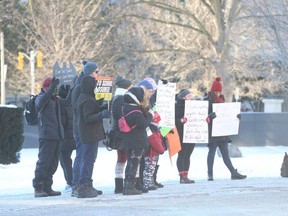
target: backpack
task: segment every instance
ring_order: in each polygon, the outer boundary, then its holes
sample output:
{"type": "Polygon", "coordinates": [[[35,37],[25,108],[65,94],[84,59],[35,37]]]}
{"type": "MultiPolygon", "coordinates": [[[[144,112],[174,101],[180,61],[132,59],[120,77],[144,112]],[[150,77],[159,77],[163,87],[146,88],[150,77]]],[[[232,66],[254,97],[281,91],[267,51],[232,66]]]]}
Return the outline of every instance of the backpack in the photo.
{"type": "Polygon", "coordinates": [[[31,126],[34,126],[38,124],[38,118],[35,105],[35,100],[38,95],[30,95],[30,99],[27,102],[25,106],[25,110],[24,113],[27,124],[31,126]]]}
{"type": "Polygon", "coordinates": [[[282,164],[280,171],[281,171],[280,174],[282,177],[288,177],[288,156],[286,152],[285,153],[282,164]]]}
{"type": "Polygon", "coordinates": [[[128,124],[125,118],[126,117],[130,114],[136,112],[138,112],[143,113],[139,110],[133,110],[128,113],[124,116],[123,107],[122,108],[122,116],[118,121],[118,126],[120,131],[123,132],[127,133],[131,131],[132,129],[136,127],[136,125],[135,125],[131,127],[128,124]]]}

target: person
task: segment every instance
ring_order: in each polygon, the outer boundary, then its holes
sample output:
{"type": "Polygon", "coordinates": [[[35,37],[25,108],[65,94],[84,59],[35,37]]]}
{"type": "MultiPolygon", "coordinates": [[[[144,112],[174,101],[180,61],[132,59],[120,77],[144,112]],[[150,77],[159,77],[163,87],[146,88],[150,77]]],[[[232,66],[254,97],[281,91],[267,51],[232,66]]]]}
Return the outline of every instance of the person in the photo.
{"type": "Polygon", "coordinates": [[[33,181],[34,192],[34,196],[37,197],[57,196],[61,195],[61,192],[52,190],[53,176],[57,169],[59,160],[59,156],[61,139],[65,136],[61,122],[60,108],[59,103],[57,96],[57,86],[59,83],[59,79],[48,77],[43,81],[41,91],[37,97],[35,101],[35,107],[38,114],[38,121],[39,143],[38,160],[36,164],[35,175],[33,181]]]}
{"type": "Polygon", "coordinates": [[[73,178],[72,171],[72,161],[71,157],[72,153],[76,148],[75,139],[74,141],[73,134],[73,112],[71,102],[71,94],[70,85],[66,85],[62,84],[59,88],[58,95],[62,100],[58,101],[60,102],[61,116],[61,121],[64,131],[64,139],[61,140],[60,155],[60,164],[63,170],[66,183],[65,192],[71,192],[72,190],[72,182],[73,178]]]}
{"type": "Polygon", "coordinates": [[[123,191],[123,195],[137,195],[142,194],[142,191],[136,189],[136,174],[139,173],[139,166],[140,160],[144,153],[144,149],[148,148],[148,139],[146,129],[151,121],[152,117],[151,111],[149,105],[148,95],[145,94],[145,89],[141,87],[132,87],[124,96],[123,114],[129,126],[134,128],[131,131],[126,133],[123,137],[121,145],[128,150],[128,157],[127,164],[125,170],[125,182],[123,191]],[[130,111],[134,111],[134,112],[127,115],[130,111]]]}
{"type": "MultiPolygon", "coordinates": [[[[115,91],[113,100],[112,105],[112,129],[118,131],[120,135],[117,121],[121,118],[122,114],[122,108],[124,104],[124,94],[133,86],[131,81],[120,76],[117,76],[115,80],[116,89],[115,91]]],[[[115,188],[114,193],[117,194],[122,194],[123,192],[123,187],[124,173],[125,165],[127,161],[127,150],[122,148],[118,148],[120,149],[117,149],[117,159],[115,169],[115,188]]]]}
{"type": "MultiPolygon", "coordinates": [[[[93,62],[87,61],[86,60],[82,62],[83,66],[83,70],[75,81],[74,87],[73,87],[71,95],[71,100],[73,112],[73,135],[76,145],[76,154],[73,165],[73,172],[72,189],[71,196],[73,196],[77,197],[79,185],[80,171],[80,169],[83,157],[81,143],[79,136],[79,134],[77,124],[78,117],[77,112],[77,101],[80,95],[81,91],[80,83],[81,83],[82,78],[87,76],[91,76],[95,78],[98,76],[99,68],[97,64],[93,62]]],[[[102,191],[98,191],[99,196],[100,195],[102,191]]]]}
{"type": "Polygon", "coordinates": [[[180,183],[183,184],[188,184],[195,183],[195,181],[188,178],[188,174],[190,166],[190,158],[193,152],[195,145],[195,143],[183,143],[183,129],[184,125],[187,121],[187,119],[184,115],[185,107],[185,101],[188,100],[192,100],[193,96],[191,92],[187,89],[183,89],[176,95],[175,112],[175,125],[178,131],[179,137],[180,139],[181,149],[178,153],[177,160],[177,168],[179,173],[180,179],[180,183]]]}
{"type": "Polygon", "coordinates": [[[77,113],[78,115],[77,124],[82,151],[83,156],[81,164],[80,173],[80,177],[77,198],[89,198],[96,197],[98,194],[97,190],[93,187],[93,179],[92,179],[94,164],[97,157],[99,141],[103,140],[104,136],[103,119],[110,118],[110,112],[111,111],[107,110],[108,106],[104,106],[95,99],[95,95],[94,91],[97,82],[94,77],[90,76],[84,76],[81,81],[80,85],[81,89],[81,93],[77,101],[77,113]]]}
{"type": "Polygon", "coordinates": [[[146,155],[145,154],[144,162],[145,160],[143,175],[143,185],[146,190],[157,190],[158,186],[156,185],[155,176],[154,177],[155,171],[159,157],[159,155],[164,153],[166,149],[164,147],[163,141],[159,128],[159,123],[161,119],[160,114],[156,111],[154,111],[154,114],[149,126],[149,132],[147,132],[148,136],[149,144],[149,148],[146,155]]]}
{"type": "Polygon", "coordinates": [[[216,77],[215,81],[212,84],[210,91],[205,99],[209,101],[208,116],[206,120],[208,124],[209,138],[208,148],[209,148],[207,159],[208,175],[208,181],[213,181],[213,167],[215,155],[218,146],[222,155],[223,161],[226,166],[229,170],[231,174],[231,179],[233,180],[240,179],[244,179],[248,176],[238,173],[238,171],[233,166],[229,156],[228,145],[231,141],[230,137],[226,136],[222,136],[212,137],[212,131],[213,121],[216,117],[216,113],[214,112],[212,107],[213,103],[224,103],[225,101],[224,95],[221,94],[222,90],[222,84],[220,83],[221,79],[220,77],[216,77]]]}

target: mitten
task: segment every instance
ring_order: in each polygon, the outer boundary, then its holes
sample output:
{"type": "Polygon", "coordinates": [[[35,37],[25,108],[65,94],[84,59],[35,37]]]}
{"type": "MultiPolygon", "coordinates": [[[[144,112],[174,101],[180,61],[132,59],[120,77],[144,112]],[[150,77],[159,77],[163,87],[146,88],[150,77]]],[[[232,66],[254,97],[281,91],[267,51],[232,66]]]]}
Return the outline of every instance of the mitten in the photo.
{"type": "Polygon", "coordinates": [[[237,117],[240,121],[241,119],[241,114],[237,114],[237,117]]]}
{"type": "Polygon", "coordinates": [[[181,121],[184,125],[187,121],[187,118],[183,116],[181,119],[181,121]]]}
{"type": "Polygon", "coordinates": [[[54,77],[53,77],[51,81],[50,86],[53,88],[57,87],[58,84],[59,86],[60,80],[58,78],[54,77]]]}
{"type": "Polygon", "coordinates": [[[111,114],[109,110],[103,110],[102,112],[101,110],[101,115],[102,119],[110,118],[111,114]]]}

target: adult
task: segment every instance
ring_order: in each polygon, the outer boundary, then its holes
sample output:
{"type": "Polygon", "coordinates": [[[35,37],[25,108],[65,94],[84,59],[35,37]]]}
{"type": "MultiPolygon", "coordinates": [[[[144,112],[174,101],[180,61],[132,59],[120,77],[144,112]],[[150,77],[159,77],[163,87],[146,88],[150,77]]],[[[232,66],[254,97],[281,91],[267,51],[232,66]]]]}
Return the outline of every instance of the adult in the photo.
{"type": "Polygon", "coordinates": [[[35,101],[35,105],[38,116],[39,147],[38,156],[38,160],[36,164],[35,175],[33,182],[34,192],[34,196],[37,197],[57,196],[61,195],[61,192],[52,190],[53,176],[57,169],[59,161],[59,153],[61,140],[64,136],[63,128],[61,122],[60,108],[57,95],[57,86],[59,83],[59,79],[53,78],[48,77],[43,81],[41,91],[37,97],[35,101]]]}
{"type": "Polygon", "coordinates": [[[213,169],[215,154],[218,146],[222,155],[223,161],[226,166],[229,170],[231,174],[231,179],[234,180],[240,179],[244,179],[248,176],[244,175],[241,175],[233,166],[229,156],[228,143],[232,141],[231,140],[230,137],[226,136],[222,136],[212,137],[212,131],[213,121],[216,117],[216,113],[214,112],[213,111],[213,106],[212,108],[213,103],[224,103],[225,101],[224,95],[221,94],[222,90],[222,84],[220,83],[221,79],[220,77],[217,77],[213,83],[212,84],[210,91],[207,96],[206,100],[210,101],[209,102],[209,106],[208,111],[209,116],[206,118],[207,124],[208,122],[209,136],[209,140],[208,147],[209,149],[207,158],[208,176],[208,181],[213,181],[213,169]]]}
{"type": "Polygon", "coordinates": [[[180,183],[182,184],[186,184],[195,183],[195,181],[188,178],[188,174],[190,166],[190,158],[193,152],[195,145],[195,143],[183,143],[183,129],[184,125],[187,121],[187,119],[184,114],[185,108],[185,101],[187,100],[191,100],[193,99],[193,95],[191,93],[188,89],[183,89],[176,95],[175,114],[175,124],[178,131],[179,137],[180,139],[181,149],[178,153],[177,162],[177,168],[179,173],[180,179],[180,183]]]}
{"type": "MultiPolygon", "coordinates": [[[[122,114],[122,108],[124,104],[124,94],[133,86],[131,81],[120,76],[117,76],[115,80],[116,89],[115,91],[113,100],[112,105],[112,129],[118,132],[119,136],[121,134],[119,131],[118,124],[118,120],[121,118],[122,114]]],[[[118,148],[120,149],[117,149],[117,159],[115,169],[115,188],[114,193],[116,194],[123,193],[123,187],[124,173],[125,165],[127,161],[127,150],[122,148],[118,148]]]]}

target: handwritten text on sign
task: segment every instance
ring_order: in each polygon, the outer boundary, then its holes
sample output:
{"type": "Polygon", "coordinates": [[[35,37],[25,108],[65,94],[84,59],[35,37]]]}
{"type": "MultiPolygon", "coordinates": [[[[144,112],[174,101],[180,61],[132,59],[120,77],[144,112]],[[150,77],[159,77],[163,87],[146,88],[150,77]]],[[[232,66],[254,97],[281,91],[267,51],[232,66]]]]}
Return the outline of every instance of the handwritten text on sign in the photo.
{"type": "Polygon", "coordinates": [[[208,101],[199,101],[185,100],[185,113],[184,115],[187,119],[187,123],[184,124],[183,137],[183,143],[208,143],[208,126],[206,120],[206,118],[208,114],[208,101]]]}
{"type": "Polygon", "coordinates": [[[156,101],[157,111],[160,115],[161,116],[161,120],[159,124],[160,126],[164,126],[174,128],[175,124],[175,101],[176,83],[172,83],[168,82],[167,84],[163,84],[162,81],[159,81],[157,91],[157,97],[156,101]]]}
{"type": "Polygon", "coordinates": [[[231,103],[214,103],[213,106],[213,112],[215,112],[217,117],[213,120],[212,133],[212,137],[223,136],[234,135],[238,134],[239,126],[239,120],[236,116],[240,113],[241,103],[239,102],[235,102],[231,103]]]}

